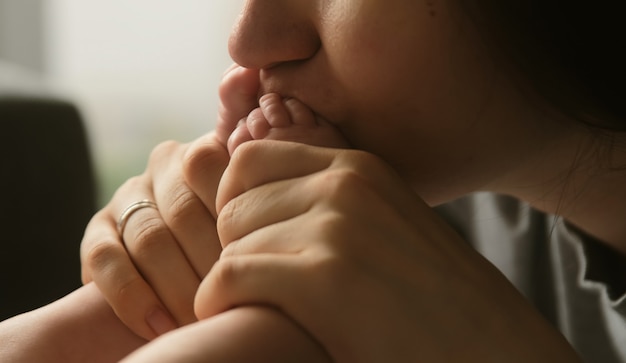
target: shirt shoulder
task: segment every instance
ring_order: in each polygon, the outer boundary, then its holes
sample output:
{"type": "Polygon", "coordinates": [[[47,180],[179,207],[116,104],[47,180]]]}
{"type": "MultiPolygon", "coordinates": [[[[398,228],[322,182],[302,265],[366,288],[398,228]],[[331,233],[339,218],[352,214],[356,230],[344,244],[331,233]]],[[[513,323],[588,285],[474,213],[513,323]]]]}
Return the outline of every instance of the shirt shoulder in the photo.
{"type": "Polygon", "coordinates": [[[540,212],[513,198],[489,193],[477,193],[436,208],[439,213],[475,248],[497,267],[533,304],[543,315],[559,329],[586,361],[595,362],[626,362],[626,301],[623,270],[624,259],[604,245],[589,238],[557,216],[540,212]]]}

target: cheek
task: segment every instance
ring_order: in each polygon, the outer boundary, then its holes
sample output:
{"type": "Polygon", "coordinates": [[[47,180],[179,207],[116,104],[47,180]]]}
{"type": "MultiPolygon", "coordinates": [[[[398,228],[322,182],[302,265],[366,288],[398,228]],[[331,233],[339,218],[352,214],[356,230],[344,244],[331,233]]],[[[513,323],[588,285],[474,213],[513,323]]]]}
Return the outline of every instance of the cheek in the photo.
{"type": "MultiPolygon", "coordinates": [[[[327,60],[337,87],[334,93],[344,112],[339,125],[353,146],[381,156],[403,176],[416,183],[416,187],[425,194],[438,195],[437,187],[452,190],[461,175],[468,178],[472,176],[474,160],[480,159],[481,138],[485,138],[483,130],[475,124],[489,94],[489,70],[485,67],[486,61],[477,51],[475,45],[465,31],[460,35],[458,31],[442,13],[433,19],[427,12],[413,14],[397,11],[388,18],[362,16],[351,22],[342,20],[342,26],[331,28],[333,35],[326,38],[324,44],[327,60]]],[[[395,4],[402,0],[389,0],[395,4]]],[[[411,2],[424,5],[421,1],[411,2]]]]}
{"type": "Polygon", "coordinates": [[[433,203],[449,198],[447,193],[456,193],[454,183],[462,169],[468,169],[480,156],[476,143],[480,143],[481,133],[477,130],[474,117],[479,111],[483,90],[474,88],[474,93],[464,89],[458,80],[448,77],[446,62],[432,58],[422,59],[419,67],[413,66],[412,62],[380,57],[372,59],[369,66],[355,64],[353,68],[344,70],[351,77],[343,80],[343,86],[349,99],[346,103],[351,107],[349,117],[344,121],[343,130],[354,147],[374,153],[384,159],[406,179],[410,181],[423,197],[433,203]]]}
{"type": "Polygon", "coordinates": [[[367,17],[363,17],[351,23],[343,21],[344,27],[335,30],[334,35],[326,40],[325,49],[333,76],[354,116],[373,114],[382,115],[390,112],[390,109],[398,108],[397,113],[410,118],[420,114],[422,119],[437,121],[437,113],[446,106],[450,95],[456,93],[451,87],[456,87],[455,82],[449,75],[452,67],[446,36],[441,24],[431,19],[402,19],[399,15],[379,20],[366,21],[367,17]],[[399,27],[392,24],[407,24],[399,27]]]}
{"type": "Polygon", "coordinates": [[[421,150],[428,152],[442,143],[455,139],[463,126],[463,118],[459,118],[456,112],[450,112],[450,104],[455,104],[457,108],[461,108],[460,99],[446,78],[445,63],[436,61],[432,58],[406,57],[407,52],[399,53],[387,52],[385,56],[375,57],[372,53],[368,61],[353,58],[352,67],[346,67],[341,74],[341,81],[349,111],[345,126],[358,142],[365,147],[379,146],[368,151],[378,152],[382,156],[397,156],[401,154],[388,148],[400,148],[406,152],[408,145],[412,146],[419,145],[421,150]]]}
{"type": "Polygon", "coordinates": [[[352,1],[348,0],[338,0],[331,3],[326,10],[319,26],[320,37],[327,56],[335,71],[347,83],[361,82],[369,80],[371,84],[381,71],[395,63],[402,63],[405,59],[410,57],[410,49],[415,45],[419,46],[421,36],[424,32],[422,22],[417,11],[400,6],[399,3],[422,3],[411,0],[391,0],[387,1],[367,0],[352,1]]]}

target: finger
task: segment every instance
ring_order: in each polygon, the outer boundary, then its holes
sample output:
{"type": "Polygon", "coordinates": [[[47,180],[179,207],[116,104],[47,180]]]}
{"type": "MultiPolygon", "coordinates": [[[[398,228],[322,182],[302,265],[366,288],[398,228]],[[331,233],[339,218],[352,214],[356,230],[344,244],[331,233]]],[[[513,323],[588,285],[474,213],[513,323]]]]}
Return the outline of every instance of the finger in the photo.
{"type": "Polygon", "coordinates": [[[401,219],[399,213],[391,208],[372,186],[347,168],[336,168],[325,170],[303,177],[272,182],[255,187],[236,197],[226,204],[220,213],[217,225],[221,243],[225,246],[221,256],[257,253],[290,253],[299,252],[308,247],[307,242],[323,243],[342,231],[351,238],[340,238],[333,243],[334,248],[359,249],[358,241],[363,237],[349,231],[351,227],[360,233],[370,229],[373,221],[385,223],[392,228],[394,218],[401,219]]]}
{"type": "Polygon", "coordinates": [[[393,169],[376,156],[362,151],[353,150],[315,147],[298,143],[257,140],[242,145],[236,150],[218,188],[216,202],[218,213],[231,200],[241,194],[258,186],[280,180],[297,178],[329,169],[341,170],[339,177],[348,179],[344,187],[348,187],[353,183],[368,186],[402,215],[408,218],[418,218],[426,214],[430,215],[430,210],[396,173],[393,169]]]}
{"type": "Polygon", "coordinates": [[[194,194],[198,196],[213,218],[217,220],[216,201],[216,197],[218,185],[225,169],[229,162],[230,157],[225,147],[218,141],[215,133],[210,133],[194,141],[189,147],[185,153],[182,164],[182,173],[185,181],[194,194]]]}
{"type": "Polygon", "coordinates": [[[269,183],[250,190],[245,193],[234,198],[222,208],[217,221],[217,227],[221,243],[224,247],[231,242],[239,239],[261,228],[294,218],[309,211],[317,200],[316,194],[323,194],[325,190],[320,190],[314,187],[308,187],[307,181],[302,178],[298,178],[269,183]]]}
{"type": "MultiPolygon", "coordinates": [[[[200,280],[156,208],[141,208],[126,216],[121,238],[128,256],[145,281],[153,290],[178,324],[183,325],[195,321],[195,317],[192,310],[193,297],[200,280]]],[[[155,200],[152,190],[152,176],[147,174],[130,179],[119,188],[108,207],[111,216],[122,216],[130,205],[141,200],[155,200]]]]}
{"type": "MultiPolygon", "coordinates": [[[[416,287],[411,284],[405,285],[402,276],[398,282],[396,276],[376,271],[372,274],[353,261],[318,248],[307,253],[292,255],[259,254],[225,258],[218,261],[199,288],[194,305],[197,316],[201,319],[208,319],[231,309],[242,306],[257,305],[270,306],[281,311],[307,330],[326,350],[335,362],[387,361],[389,351],[378,350],[363,352],[363,346],[403,347],[395,337],[375,333],[391,327],[396,327],[401,331],[408,331],[405,300],[407,293],[416,287]],[[401,283],[393,288],[402,291],[400,296],[391,294],[389,286],[394,283],[401,283]]],[[[415,339],[407,339],[409,346],[415,344],[415,339]]],[[[409,309],[416,301],[407,301],[409,309]]]]}
{"type": "Polygon", "coordinates": [[[328,317],[327,312],[345,309],[343,301],[330,301],[323,296],[337,296],[337,290],[345,291],[350,285],[350,276],[346,274],[334,280],[324,280],[331,278],[334,273],[335,265],[329,262],[333,258],[320,258],[323,254],[290,255],[259,254],[220,259],[202,283],[197,293],[194,306],[197,316],[202,320],[213,317],[235,307],[254,305],[264,305],[277,308],[303,326],[317,339],[324,336],[323,347],[332,349],[328,341],[336,341],[338,333],[337,327],[347,322],[328,317]],[[303,304],[303,301],[319,303],[303,304]]]}
{"type": "Polygon", "coordinates": [[[308,175],[328,168],[331,164],[337,151],[303,145],[298,143],[259,140],[243,144],[237,148],[219,184],[216,199],[216,204],[218,213],[233,198],[257,186],[279,180],[295,178],[308,175]]]}
{"type": "Polygon", "coordinates": [[[99,289],[120,320],[138,335],[149,340],[176,328],[177,324],[166,308],[132,263],[116,230],[116,223],[106,209],[95,215],[87,227],[81,246],[81,257],[83,269],[83,283],[93,281],[99,289]]]}
{"type": "Polygon", "coordinates": [[[321,226],[316,223],[298,224],[291,223],[306,223],[303,216],[299,216],[294,218],[262,227],[254,230],[238,239],[227,242],[219,258],[260,253],[280,253],[293,254],[303,252],[308,246],[311,241],[306,239],[303,235],[303,229],[311,228],[318,228],[321,226]]]}
{"type": "Polygon", "coordinates": [[[258,106],[258,95],[260,86],[259,71],[235,66],[228,70],[220,84],[219,93],[220,102],[218,107],[219,121],[216,126],[217,139],[225,146],[228,138],[237,125],[237,123],[249,113],[253,109],[258,106]]]}
{"type": "MultiPolygon", "coordinates": [[[[302,268],[303,259],[298,257],[270,254],[257,254],[220,259],[200,285],[194,303],[195,312],[199,319],[206,319],[228,310],[233,307],[247,305],[267,305],[279,307],[290,306],[292,302],[301,299],[292,295],[292,292],[300,293],[301,289],[294,289],[297,285],[306,282],[297,278],[295,273],[302,268]]],[[[288,311],[286,315],[292,315],[288,311]]]]}
{"type": "MultiPolygon", "coordinates": [[[[153,208],[142,208],[131,214],[127,219],[123,230],[122,239],[131,260],[146,281],[152,288],[180,326],[196,321],[192,309],[192,301],[200,279],[191,266],[184,253],[157,209],[153,208]]],[[[147,184],[136,178],[129,181],[132,198],[125,194],[115,197],[111,207],[115,214],[121,215],[128,206],[140,195],[139,199],[155,200],[150,190],[141,190],[147,184]]]]}
{"type": "Polygon", "coordinates": [[[152,177],[155,199],[165,223],[178,243],[184,254],[199,278],[205,277],[222,250],[217,236],[216,223],[210,212],[195,193],[189,188],[182,176],[182,159],[187,148],[175,143],[168,143],[157,148],[154,153],[165,153],[170,157],[160,157],[160,155],[154,155],[154,161],[148,167],[152,177]]]}

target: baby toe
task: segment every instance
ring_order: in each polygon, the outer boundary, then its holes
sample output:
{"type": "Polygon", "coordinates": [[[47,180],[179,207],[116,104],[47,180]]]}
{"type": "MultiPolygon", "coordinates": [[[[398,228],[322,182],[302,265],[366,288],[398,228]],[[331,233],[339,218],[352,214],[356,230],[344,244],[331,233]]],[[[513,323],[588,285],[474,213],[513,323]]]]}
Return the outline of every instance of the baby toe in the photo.
{"type": "Polygon", "coordinates": [[[259,101],[259,105],[262,112],[271,127],[289,127],[292,123],[289,113],[283,104],[282,97],[275,93],[270,93],[262,96],[259,101]]]}
{"type": "Polygon", "coordinates": [[[251,111],[246,120],[247,128],[252,138],[256,140],[265,138],[268,134],[271,127],[272,127],[266,118],[264,114],[260,108],[257,108],[251,111]]]}
{"type": "Polygon", "coordinates": [[[236,128],[231,134],[227,142],[227,148],[230,155],[232,155],[237,147],[244,143],[253,139],[248,129],[247,124],[245,119],[241,120],[236,128]]]}
{"type": "Polygon", "coordinates": [[[260,85],[259,75],[258,71],[243,68],[239,66],[232,66],[225,74],[219,88],[219,113],[216,127],[216,131],[218,139],[222,144],[226,145],[228,138],[237,126],[239,121],[247,115],[253,108],[257,107],[257,96],[260,85]]]}
{"type": "Polygon", "coordinates": [[[301,102],[296,99],[290,98],[283,101],[284,106],[288,113],[291,120],[294,124],[301,125],[315,125],[316,123],[315,116],[311,110],[301,102]]]}

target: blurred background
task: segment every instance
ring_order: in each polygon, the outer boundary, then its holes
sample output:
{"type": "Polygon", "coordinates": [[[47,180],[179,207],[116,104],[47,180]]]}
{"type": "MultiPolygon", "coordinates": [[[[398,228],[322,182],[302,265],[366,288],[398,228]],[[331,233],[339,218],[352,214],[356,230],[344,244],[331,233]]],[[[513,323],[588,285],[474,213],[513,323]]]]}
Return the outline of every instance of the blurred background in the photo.
{"type": "Polygon", "coordinates": [[[228,33],[244,0],[0,0],[0,194],[0,320],[51,302],[80,286],[79,246],[85,226],[95,211],[105,204],[124,180],[143,171],[151,148],[165,140],[190,141],[214,128],[217,102],[217,88],[223,72],[231,63],[227,50],[228,33]]]}
{"type": "Polygon", "coordinates": [[[0,61],[6,75],[20,74],[16,79],[28,86],[43,88],[76,104],[85,121],[96,172],[99,204],[106,202],[120,183],[143,170],[150,150],[161,141],[169,139],[189,141],[213,128],[215,122],[217,89],[222,73],[231,62],[226,47],[228,34],[243,0],[0,0],[0,61]]]}

